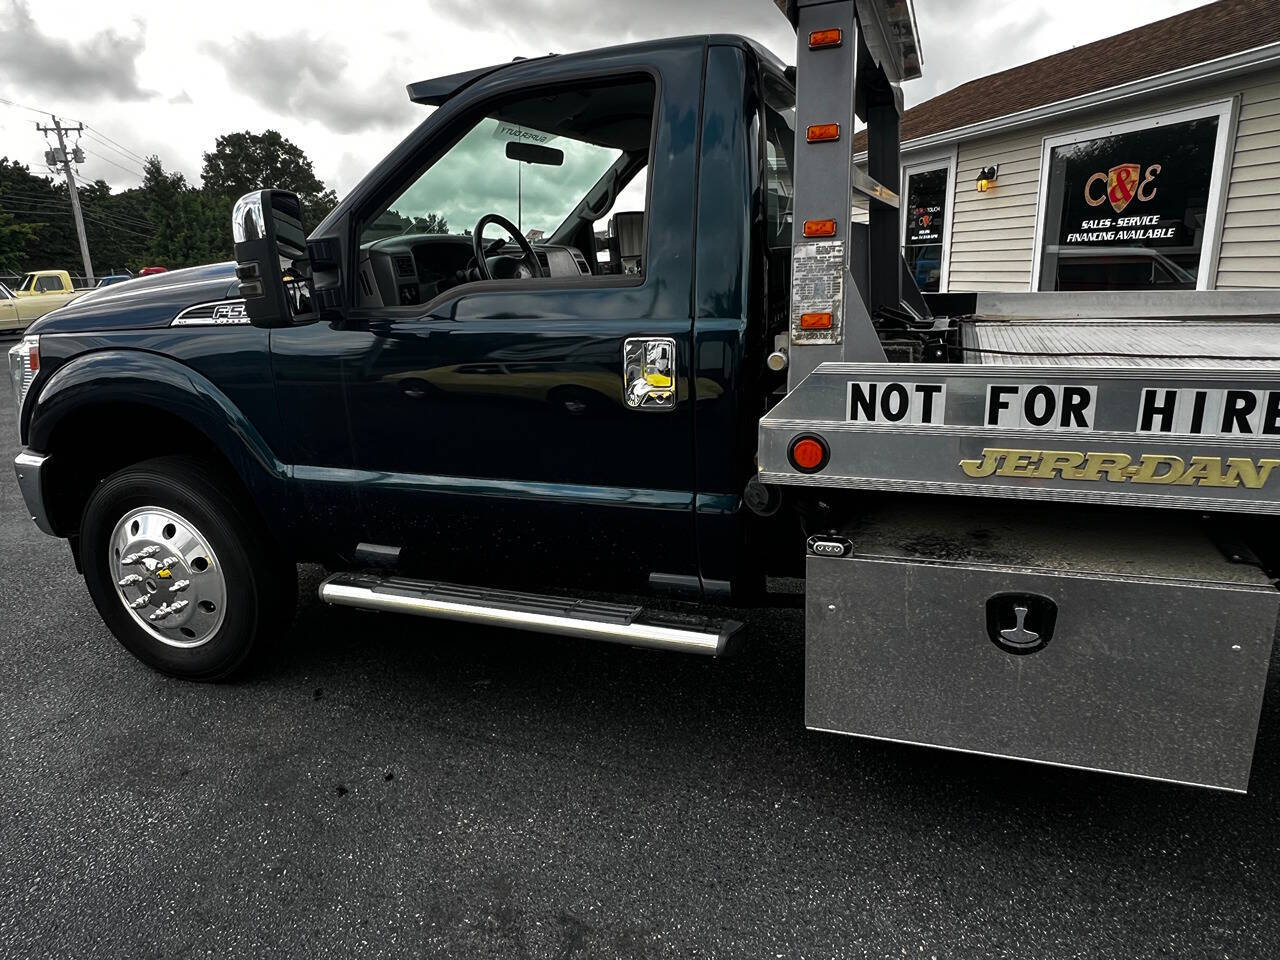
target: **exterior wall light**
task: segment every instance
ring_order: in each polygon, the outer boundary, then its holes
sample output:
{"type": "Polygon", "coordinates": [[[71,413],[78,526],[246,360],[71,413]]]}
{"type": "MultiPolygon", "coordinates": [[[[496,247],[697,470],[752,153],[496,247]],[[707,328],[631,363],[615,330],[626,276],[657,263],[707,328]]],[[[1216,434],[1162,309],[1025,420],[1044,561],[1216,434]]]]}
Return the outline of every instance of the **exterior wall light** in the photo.
{"type": "Polygon", "coordinates": [[[977,190],[980,192],[986,192],[998,181],[999,164],[984,167],[979,173],[977,179],[977,190]]]}

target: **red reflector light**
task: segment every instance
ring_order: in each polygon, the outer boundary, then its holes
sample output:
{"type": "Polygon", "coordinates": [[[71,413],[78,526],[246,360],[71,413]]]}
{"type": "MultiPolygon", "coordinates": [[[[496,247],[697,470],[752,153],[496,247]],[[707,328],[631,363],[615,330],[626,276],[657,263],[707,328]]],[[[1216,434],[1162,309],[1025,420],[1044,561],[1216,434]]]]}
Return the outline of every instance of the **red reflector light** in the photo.
{"type": "Polygon", "coordinates": [[[838,141],[840,137],[840,125],[836,123],[810,125],[807,129],[807,139],[809,143],[838,141]]]}
{"type": "Polygon", "coordinates": [[[835,219],[828,219],[826,220],[806,220],[803,225],[803,237],[832,237],[836,235],[837,227],[835,219]]]}
{"type": "Polygon", "coordinates": [[[831,329],[833,325],[833,315],[830,313],[806,313],[801,315],[800,320],[800,328],[806,330],[831,329]]]}
{"type": "Polygon", "coordinates": [[[31,343],[28,354],[28,367],[31,374],[37,373],[40,368],[40,358],[38,341],[31,343]]]}
{"type": "Polygon", "coordinates": [[[829,455],[829,451],[824,441],[814,436],[801,436],[792,441],[789,451],[789,459],[794,468],[801,472],[812,473],[819,471],[826,465],[829,455]]]}
{"type": "Polygon", "coordinates": [[[809,49],[816,49],[838,47],[842,44],[843,36],[841,29],[833,28],[810,32],[809,38],[809,49]]]}

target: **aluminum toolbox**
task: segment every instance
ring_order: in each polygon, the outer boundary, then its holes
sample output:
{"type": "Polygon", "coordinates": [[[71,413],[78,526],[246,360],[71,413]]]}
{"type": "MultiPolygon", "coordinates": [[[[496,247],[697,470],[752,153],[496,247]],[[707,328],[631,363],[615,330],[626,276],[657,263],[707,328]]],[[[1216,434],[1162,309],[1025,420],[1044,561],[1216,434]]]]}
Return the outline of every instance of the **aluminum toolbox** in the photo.
{"type": "Polygon", "coordinates": [[[1235,790],[1246,790],[1280,599],[1280,595],[1258,566],[1231,560],[1195,518],[1078,508],[1058,510],[941,498],[896,500],[831,542],[815,537],[807,563],[806,725],[814,729],[1235,790]]]}

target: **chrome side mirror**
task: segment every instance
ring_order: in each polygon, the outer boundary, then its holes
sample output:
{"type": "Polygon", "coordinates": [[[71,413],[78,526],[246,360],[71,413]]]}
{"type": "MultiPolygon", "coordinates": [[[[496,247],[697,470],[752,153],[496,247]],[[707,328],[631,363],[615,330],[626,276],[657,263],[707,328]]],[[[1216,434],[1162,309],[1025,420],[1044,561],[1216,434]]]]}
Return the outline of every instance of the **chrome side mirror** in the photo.
{"type": "Polygon", "coordinates": [[[316,317],[311,270],[299,197],[291,192],[269,189],[244,194],[233,206],[232,226],[239,291],[251,323],[264,327],[279,327],[316,317]]]}

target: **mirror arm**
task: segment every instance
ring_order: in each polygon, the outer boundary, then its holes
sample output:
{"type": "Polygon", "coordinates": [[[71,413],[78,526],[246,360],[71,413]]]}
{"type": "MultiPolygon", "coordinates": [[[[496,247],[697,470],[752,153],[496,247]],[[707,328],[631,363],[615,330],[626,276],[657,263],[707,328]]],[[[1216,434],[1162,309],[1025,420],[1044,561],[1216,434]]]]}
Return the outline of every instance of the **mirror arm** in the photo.
{"type": "Polygon", "coordinates": [[[584,198],[583,205],[584,220],[594,223],[605,215],[612,206],[616,198],[618,177],[616,171],[609,179],[604,197],[601,201],[599,206],[593,208],[584,198]]]}
{"type": "Polygon", "coordinates": [[[339,245],[333,238],[324,238],[307,242],[307,249],[313,270],[334,271],[341,269],[339,245]]]}

